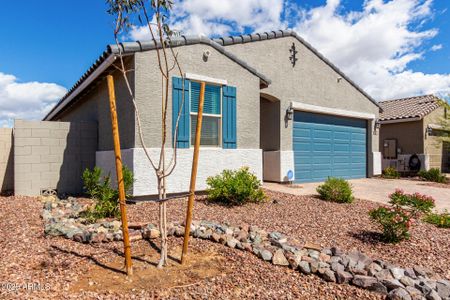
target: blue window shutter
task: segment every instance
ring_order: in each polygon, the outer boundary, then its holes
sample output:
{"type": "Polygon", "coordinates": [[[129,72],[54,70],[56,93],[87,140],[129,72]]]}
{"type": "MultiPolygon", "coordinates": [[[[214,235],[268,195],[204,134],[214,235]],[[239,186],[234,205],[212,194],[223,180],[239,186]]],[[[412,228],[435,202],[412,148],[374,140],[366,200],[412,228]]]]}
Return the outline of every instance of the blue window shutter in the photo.
{"type": "Polygon", "coordinates": [[[175,141],[175,133],[176,123],[180,109],[181,108],[182,109],[180,117],[178,127],[177,148],[189,148],[190,124],[190,113],[189,84],[189,80],[185,79],[184,82],[184,90],[183,87],[183,78],[173,77],[172,80],[172,96],[173,100],[172,115],[172,136],[175,141]],[[183,92],[184,94],[184,105],[182,102],[183,100],[183,92]],[[181,107],[182,103],[183,104],[182,108],[181,107]]]}
{"type": "Polygon", "coordinates": [[[225,149],[237,149],[236,122],[236,88],[229,86],[223,86],[222,112],[222,125],[223,147],[225,149]]]}

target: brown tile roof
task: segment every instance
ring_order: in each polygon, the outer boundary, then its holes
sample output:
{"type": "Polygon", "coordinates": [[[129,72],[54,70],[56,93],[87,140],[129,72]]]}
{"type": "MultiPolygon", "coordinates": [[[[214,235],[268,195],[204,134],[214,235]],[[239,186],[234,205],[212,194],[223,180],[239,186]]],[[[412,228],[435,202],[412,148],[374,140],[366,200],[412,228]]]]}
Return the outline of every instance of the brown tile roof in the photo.
{"type": "Polygon", "coordinates": [[[379,121],[396,120],[406,119],[413,118],[422,118],[430,113],[440,106],[439,102],[439,98],[433,95],[424,95],[413,97],[405,98],[383,101],[379,102],[379,103],[383,110],[379,117],[379,121]]]}

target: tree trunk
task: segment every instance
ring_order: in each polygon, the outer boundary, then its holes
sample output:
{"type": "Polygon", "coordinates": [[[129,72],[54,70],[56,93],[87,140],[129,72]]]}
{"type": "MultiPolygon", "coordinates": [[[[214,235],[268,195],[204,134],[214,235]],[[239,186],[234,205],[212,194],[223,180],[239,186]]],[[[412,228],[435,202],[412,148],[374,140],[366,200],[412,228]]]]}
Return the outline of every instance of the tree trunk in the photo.
{"type": "MultiPolygon", "coordinates": [[[[166,205],[165,201],[163,202],[159,202],[159,226],[161,237],[161,245],[160,258],[157,268],[161,268],[167,265],[168,250],[167,235],[167,216],[166,205]]],[[[158,175],[158,191],[159,199],[165,199],[166,195],[165,186],[165,179],[158,175]]]]}

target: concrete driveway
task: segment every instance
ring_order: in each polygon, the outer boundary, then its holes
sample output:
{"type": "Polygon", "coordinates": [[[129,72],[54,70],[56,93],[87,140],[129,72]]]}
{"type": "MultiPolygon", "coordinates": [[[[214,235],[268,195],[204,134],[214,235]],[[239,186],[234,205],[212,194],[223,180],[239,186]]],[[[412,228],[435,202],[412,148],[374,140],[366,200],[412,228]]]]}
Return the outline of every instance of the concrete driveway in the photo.
{"type": "MultiPolygon", "coordinates": [[[[436,209],[442,211],[446,209],[450,211],[450,188],[436,187],[424,185],[424,182],[419,181],[396,179],[365,178],[363,179],[348,180],[352,185],[355,197],[361,199],[363,199],[383,203],[388,203],[388,195],[393,192],[398,188],[402,189],[407,193],[411,193],[418,192],[433,197],[436,201],[436,209]]],[[[290,187],[285,185],[265,182],[264,187],[271,190],[298,195],[312,195],[317,194],[316,189],[320,183],[309,183],[299,184],[294,187],[290,187]]]]}

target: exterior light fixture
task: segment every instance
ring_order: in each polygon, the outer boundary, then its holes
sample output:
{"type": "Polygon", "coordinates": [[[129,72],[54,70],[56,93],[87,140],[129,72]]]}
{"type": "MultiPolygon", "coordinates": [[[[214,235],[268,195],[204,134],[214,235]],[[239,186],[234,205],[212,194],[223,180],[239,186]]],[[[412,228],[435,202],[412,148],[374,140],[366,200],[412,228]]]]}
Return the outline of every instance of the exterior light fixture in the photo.
{"type": "Polygon", "coordinates": [[[292,107],[291,106],[287,108],[286,111],[286,118],[287,120],[291,120],[293,119],[294,111],[292,107]]]}
{"type": "Polygon", "coordinates": [[[433,131],[433,128],[429,126],[426,128],[426,132],[427,136],[431,136],[433,131]]]}
{"type": "Polygon", "coordinates": [[[381,126],[381,124],[379,120],[377,119],[375,122],[375,130],[379,130],[381,126]]]}

